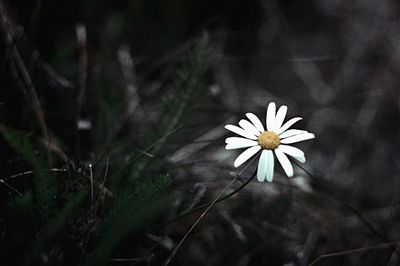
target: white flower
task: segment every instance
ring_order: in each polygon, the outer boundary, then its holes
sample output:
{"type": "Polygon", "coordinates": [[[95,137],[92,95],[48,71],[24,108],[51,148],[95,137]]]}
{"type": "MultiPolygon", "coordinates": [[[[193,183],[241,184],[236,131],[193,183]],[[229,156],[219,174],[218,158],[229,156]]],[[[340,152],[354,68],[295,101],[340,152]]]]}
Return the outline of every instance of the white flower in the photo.
{"type": "Polygon", "coordinates": [[[293,177],[293,167],[287,156],[289,155],[301,163],[305,163],[306,159],[303,151],[295,147],[286,145],[314,138],[314,134],[308,132],[304,130],[294,129],[288,129],[295,123],[302,119],[301,117],[295,117],[283,124],[287,111],[287,106],[282,105],[276,113],[276,104],[272,101],[268,106],[266,116],[266,130],[257,116],[252,113],[246,113],[248,120],[243,119],[238,122],[240,127],[233,125],[225,125],[226,129],[235,133],[243,137],[228,137],[225,141],[227,150],[235,149],[248,148],[238,156],[234,162],[234,166],[238,167],[260,151],[261,155],[258,163],[257,176],[258,181],[262,182],[266,180],[271,182],[273,178],[274,166],[274,153],[288,177],[293,177]]]}

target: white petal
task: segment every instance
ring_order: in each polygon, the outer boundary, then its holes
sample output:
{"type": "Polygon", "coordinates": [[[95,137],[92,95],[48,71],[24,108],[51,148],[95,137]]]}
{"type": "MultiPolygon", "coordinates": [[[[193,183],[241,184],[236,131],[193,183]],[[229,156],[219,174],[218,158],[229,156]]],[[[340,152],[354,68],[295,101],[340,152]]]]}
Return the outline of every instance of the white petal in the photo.
{"type": "Polygon", "coordinates": [[[302,156],[296,157],[298,156],[294,156],[292,157],[301,163],[305,163],[306,161],[306,159],[304,155],[302,156]]]}
{"type": "Polygon", "coordinates": [[[281,140],[281,143],[284,144],[289,144],[298,142],[306,140],[315,138],[315,135],[311,133],[302,133],[304,134],[300,134],[289,137],[281,140]]]}
{"type": "Polygon", "coordinates": [[[258,145],[257,141],[244,138],[236,137],[230,137],[225,140],[225,143],[227,143],[225,149],[229,150],[232,149],[236,149],[250,147],[257,145],[258,145]]]}
{"type": "Polygon", "coordinates": [[[281,165],[285,172],[288,177],[292,177],[293,175],[293,167],[286,155],[280,150],[279,149],[275,149],[275,153],[281,165]]]}
{"type": "Polygon", "coordinates": [[[251,123],[248,121],[244,119],[243,119],[239,121],[239,125],[248,132],[249,132],[256,136],[260,135],[261,132],[251,123]]]}
{"type": "Polygon", "coordinates": [[[225,139],[225,143],[227,144],[232,143],[242,142],[244,141],[249,142],[253,142],[256,140],[251,140],[246,138],[238,137],[229,137],[225,139]]]}
{"type": "Polygon", "coordinates": [[[304,133],[308,133],[307,131],[303,130],[294,129],[290,129],[283,132],[284,133],[279,134],[280,139],[286,138],[292,136],[304,133]]]}
{"type": "Polygon", "coordinates": [[[238,156],[234,162],[234,167],[238,167],[241,165],[258,152],[261,148],[261,147],[257,145],[258,146],[251,147],[247,149],[238,156]]]}
{"type": "Polygon", "coordinates": [[[258,164],[257,173],[257,179],[259,182],[263,182],[265,179],[266,175],[268,158],[268,154],[267,150],[263,150],[260,157],[258,164]]]}
{"type": "Polygon", "coordinates": [[[266,123],[267,129],[268,131],[272,131],[274,129],[275,121],[276,111],[276,107],[275,102],[270,102],[267,109],[266,119],[266,123]]]}
{"type": "Polygon", "coordinates": [[[297,117],[293,118],[288,121],[278,130],[277,129],[277,134],[281,134],[282,133],[289,128],[295,123],[302,119],[301,117],[297,117]]]}
{"type": "Polygon", "coordinates": [[[287,154],[293,157],[299,157],[304,156],[304,152],[301,150],[295,147],[281,144],[282,145],[279,145],[277,149],[278,149],[287,154]]]}
{"type": "Polygon", "coordinates": [[[268,157],[267,160],[267,165],[266,178],[268,182],[272,182],[273,178],[274,168],[274,156],[272,150],[267,150],[268,157]]]}
{"type": "Polygon", "coordinates": [[[253,124],[260,132],[264,132],[265,130],[261,122],[257,116],[252,113],[246,113],[246,115],[248,118],[253,124]]]}
{"type": "Polygon", "coordinates": [[[232,125],[226,125],[225,127],[226,129],[249,139],[257,140],[257,137],[243,129],[239,127],[232,125]]]}
{"type": "Polygon", "coordinates": [[[275,131],[279,130],[282,125],[283,122],[286,116],[287,110],[287,106],[283,105],[279,108],[279,109],[276,115],[274,128],[273,131],[275,131]]]}

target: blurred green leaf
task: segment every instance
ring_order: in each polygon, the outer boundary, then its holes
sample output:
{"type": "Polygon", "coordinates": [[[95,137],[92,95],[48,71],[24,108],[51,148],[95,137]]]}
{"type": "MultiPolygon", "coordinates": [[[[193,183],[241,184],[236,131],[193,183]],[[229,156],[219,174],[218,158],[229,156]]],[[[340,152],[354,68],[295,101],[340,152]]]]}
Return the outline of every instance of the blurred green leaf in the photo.
{"type": "Polygon", "coordinates": [[[136,183],[136,187],[131,191],[126,192],[121,198],[117,204],[113,206],[113,210],[106,222],[102,234],[98,243],[86,260],[84,265],[107,265],[109,256],[117,244],[126,237],[139,233],[151,224],[164,213],[167,208],[169,201],[169,196],[163,192],[170,182],[169,176],[162,176],[152,179],[150,178],[136,183]]]}
{"type": "Polygon", "coordinates": [[[33,213],[33,197],[31,192],[26,192],[22,197],[18,196],[11,200],[8,204],[10,211],[10,221],[9,219],[10,227],[10,238],[12,242],[8,244],[17,246],[26,245],[32,242],[35,236],[36,231],[34,218],[33,213]]]}
{"type": "Polygon", "coordinates": [[[42,221],[46,221],[50,216],[55,205],[56,189],[56,181],[54,176],[47,171],[48,166],[45,160],[40,155],[36,154],[34,149],[28,137],[24,136],[12,129],[0,126],[0,131],[8,143],[17,153],[21,155],[24,160],[33,167],[34,173],[34,184],[35,198],[39,207],[42,221]]]}
{"type": "Polygon", "coordinates": [[[34,259],[38,257],[41,253],[45,253],[47,248],[53,248],[52,242],[57,235],[61,235],[61,231],[72,211],[80,204],[87,194],[86,192],[80,192],[75,195],[65,203],[64,207],[60,211],[56,212],[46,225],[42,227],[42,231],[38,235],[38,240],[35,244],[32,249],[31,255],[26,257],[25,264],[31,264],[34,259]]]}

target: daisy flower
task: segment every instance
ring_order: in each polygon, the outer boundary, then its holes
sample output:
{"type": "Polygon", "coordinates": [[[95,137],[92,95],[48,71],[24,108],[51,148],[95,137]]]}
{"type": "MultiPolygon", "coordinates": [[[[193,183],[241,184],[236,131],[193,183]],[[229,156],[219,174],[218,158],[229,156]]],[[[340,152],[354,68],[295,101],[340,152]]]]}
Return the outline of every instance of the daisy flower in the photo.
{"type": "Polygon", "coordinates": [[[226,150],[248,148],[238,156],[234,162],[234,166],[238,167],[255,155],[261,151],[261,155],[259,159],[257,171],[257,177],[258,181],[262,182],[266,180],[271,182],[273,178],[274,168],[275,154],[288,178],[293,176],[293,167],[287,156],[288,155],[301,163],[305,163],[306,159],[303,151],[293,146],[286,145],[314,138],[314,134],[308,132],[304,130],[294,129],[289,128],[303,118],[295,117],[283,124],[287,111],[287,106],[282,105],[276,113],[276,103],[272,102],[268,105],[266,116],[266,130],[257,116],[252,113],[245,113],[248,120],[244,119],[239,121],[239,126],[231,125],[225,125],[226,129],[241,136],[242,137],[229,137],[225,139],[226,150]]]}

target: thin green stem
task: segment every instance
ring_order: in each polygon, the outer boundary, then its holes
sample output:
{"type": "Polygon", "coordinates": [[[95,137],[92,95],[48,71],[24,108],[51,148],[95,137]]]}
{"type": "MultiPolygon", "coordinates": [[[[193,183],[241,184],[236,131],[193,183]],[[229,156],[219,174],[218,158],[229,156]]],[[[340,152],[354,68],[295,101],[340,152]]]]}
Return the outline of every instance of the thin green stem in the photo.
{"type": "MultiPolygon", "coordinates": [[[[217,199],[217,201],[215,201],[214,205],[219,203],[231,197],[240,191],[245,187],[254,179],[256,175],[256,170],[252,175],[252,176],[242,183],[242,185],[228,194],[221,198],[217,199]]],[[[166,225],[170,224],[182,218],[208,207],[213,202],[209,202],[196,207],[184,213],[177,217],[162,224],[163,226],[166,225]]],[[[239,180],[240,175],[237,175],[234,180],[239,180]]]]}
{"type": "Polygon", "coordinates": [[[182,218],[187,215],[195,212],[204,208],[206,209],[195,222],[187,232],[171,253],[169,257],[165,261],[162,266],[167,266],[172,260],[175,256],[178,250],[188,236],[193,230],[209,210],[216,204],[232,196],[240,191],[252,181],[256,175],[258,169],[255,169],[254,173],[249,179],[244,182],[241,179],[241,175],[252,163],[256,157],[254,157],[238,174],[234,176],[232,180],[214,200],[210,203],[204,204],[197,207],[183,214],[178,217],[163,224],[166,225],[174,222],[177,220],[182,218]],[[235,181],[240,181],[243,183],[240,187],[223,197],[222,196],[227,190],[235,181]]]}
{"type": "Polygon", "coordinates": [[[223,190],[213,201],[200,216],[196,221],[190,228],[173,250],[170,255],[165,261],[162,266],[167,266],[172,260],[175,256],[178,250],[183,243],[189,235],[194,229],[201,220],[212,207],[219,201],[221,197],[226,191],[238,178],[238,176],[237,176],[232,179],[232,180],[223,190]]]}

